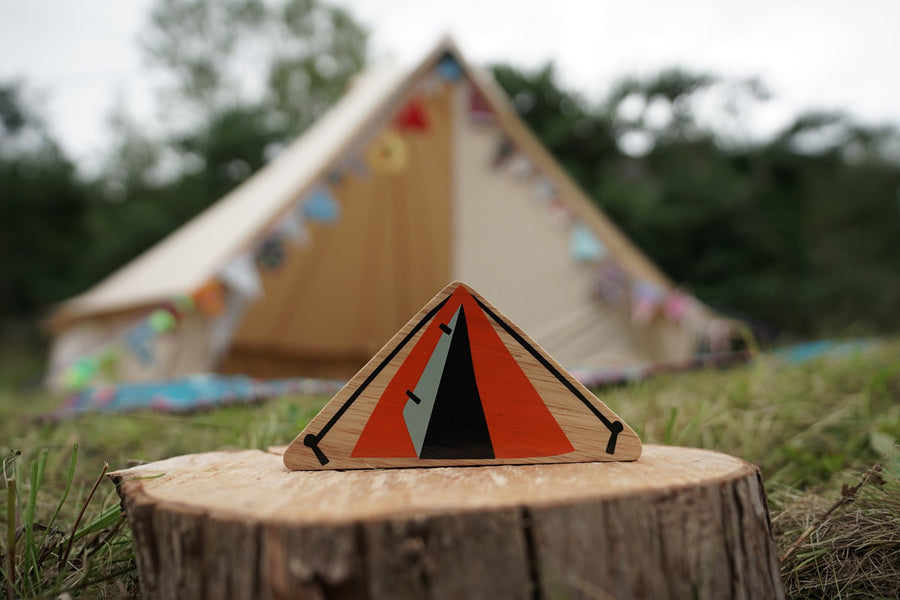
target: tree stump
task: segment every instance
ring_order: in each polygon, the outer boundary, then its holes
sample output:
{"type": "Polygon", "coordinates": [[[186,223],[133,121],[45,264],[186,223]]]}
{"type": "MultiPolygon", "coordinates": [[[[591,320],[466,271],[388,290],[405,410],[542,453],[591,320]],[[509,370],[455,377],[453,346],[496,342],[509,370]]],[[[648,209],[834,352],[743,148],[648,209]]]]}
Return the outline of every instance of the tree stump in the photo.
{"type": "Polygon", "coordinates": [[[113,473],[135,541],[142,598],[306,598],[323,599],[368,598],[552,599],[559,598],[780,598],[784,596],[763,488],[757,468],[739,459],[705,450],[647,445],[639,461],[532,465],[340,471],[288,471],[277,454],[258,451],[215,452],[177,457],[113,473]]]}

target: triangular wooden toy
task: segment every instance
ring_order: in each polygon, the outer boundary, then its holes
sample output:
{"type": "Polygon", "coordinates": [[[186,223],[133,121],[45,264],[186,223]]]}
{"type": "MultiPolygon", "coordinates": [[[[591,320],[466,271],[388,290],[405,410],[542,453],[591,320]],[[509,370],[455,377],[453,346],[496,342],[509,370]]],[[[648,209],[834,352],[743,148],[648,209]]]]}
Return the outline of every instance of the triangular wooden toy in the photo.
{"type": "Polygon", "coordinates": [[[455,281],[442,290],[411,320],[343,387],[286,449],[283,463],[292,470],[377,468],[550,463],[635,460],[641,455],[641,443],[633,430],[488,301],[467,285],[455,281]]]}

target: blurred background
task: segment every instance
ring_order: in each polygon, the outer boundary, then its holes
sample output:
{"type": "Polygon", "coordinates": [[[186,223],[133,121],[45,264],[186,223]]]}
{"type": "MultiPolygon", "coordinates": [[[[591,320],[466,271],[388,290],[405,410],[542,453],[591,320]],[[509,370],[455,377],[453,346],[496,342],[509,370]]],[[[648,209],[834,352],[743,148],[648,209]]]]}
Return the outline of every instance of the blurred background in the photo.
{"type": "Polygon", "coordinates": [[[472,62],[489,66],[523,118],[580,185],[673,280],[716,309],[749,322],[763,341],[886,335],[900,327],[900,132],[900,72],[892,65],[900,5],[890,2],[601,1],[437,2],[339,0],[159,0],[20,3],[0,1],[0,358],[45,351],[38,321],[57,302],[86,289],[196,215],[273,158],[342,94],[350,78],[366,65],[388,58],[411,61],[449,31],[472,62]]]}

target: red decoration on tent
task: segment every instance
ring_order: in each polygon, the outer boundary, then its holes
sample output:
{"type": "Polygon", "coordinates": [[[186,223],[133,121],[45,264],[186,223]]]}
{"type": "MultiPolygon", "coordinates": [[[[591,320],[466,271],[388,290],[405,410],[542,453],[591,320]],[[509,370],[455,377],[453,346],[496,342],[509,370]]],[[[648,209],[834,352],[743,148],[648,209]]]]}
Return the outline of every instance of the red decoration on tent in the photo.
{"type": "Polygon", "coordinates": [[[394,124],[399,130],[424,131],[430,129],[430,124],[424,104],[419,98],[414,98],[409,100],[396,116],[394,120],[394,124]]]}
{"type": "Polygon", "coordinates": [[[494,121],[495,115],[487,100],[479,90],[473,87],[470,91],[469,98],[469,115],[473,122],[480,123],[489,123],[494,121]]]}

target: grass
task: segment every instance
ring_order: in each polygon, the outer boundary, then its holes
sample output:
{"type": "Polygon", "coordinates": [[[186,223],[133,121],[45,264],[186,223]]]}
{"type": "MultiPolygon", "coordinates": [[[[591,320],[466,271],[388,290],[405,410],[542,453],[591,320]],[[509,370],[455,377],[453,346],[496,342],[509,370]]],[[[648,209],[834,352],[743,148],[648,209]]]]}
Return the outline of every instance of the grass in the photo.
{"type": "MultiPolygon", "coordinates": [[[[896,598],[900,579],[900,452],[895,442],[900,436],[900,339],[875,345],[868,352],[785,367],[764,357],[737,369],[662,376],[649,381],[600,392],[599,396],[637,430],[644,442],[704,447],[739,456],[760,466],[765,480],[778,541],[783,554],[806,533],[781,566],[791,598],[896,598]]],[[[56,598],[67,592],[73,597],[123,598],[138,594],[130,535],[122,523],[113,486],[100,476],[107,462],[113,469],[187,453],[227,448],[260,448],[290,441],[326,401],[326,397],[294,397],[248,406],[235,406],[183,417],[149,412],[127,415],[90,415],[56,425],[36,423],[33,417],[55,406],[58,400],[46,394],[16,392],[16,374],[23,372],[22,364],[0,363],[0,457],[5,457],[6,486],[0,499],[0,595],[10,586],[17,597],[56,598]]]]}

